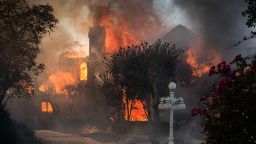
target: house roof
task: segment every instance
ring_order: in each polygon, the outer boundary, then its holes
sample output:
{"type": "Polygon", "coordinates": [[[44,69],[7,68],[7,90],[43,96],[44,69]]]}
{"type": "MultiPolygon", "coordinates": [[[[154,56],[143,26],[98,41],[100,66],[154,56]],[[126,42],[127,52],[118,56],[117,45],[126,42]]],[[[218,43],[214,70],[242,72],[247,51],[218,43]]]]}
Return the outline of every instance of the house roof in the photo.
{"type": "Polygon", "coordinates": [[[163,42],[167,42],[173,44],[175,44],[177,48],[181,48],[185,49],[192,43],[196,41],[198,37],[197,36],[196,34],[186,27],[182,25],[178,25],[159,39],[163,42]]]}

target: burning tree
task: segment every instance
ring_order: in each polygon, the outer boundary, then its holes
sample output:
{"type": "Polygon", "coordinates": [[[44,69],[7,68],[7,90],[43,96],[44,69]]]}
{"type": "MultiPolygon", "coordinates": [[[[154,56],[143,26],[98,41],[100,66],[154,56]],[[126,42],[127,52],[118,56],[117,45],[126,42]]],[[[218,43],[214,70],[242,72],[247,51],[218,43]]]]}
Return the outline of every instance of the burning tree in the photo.
{"type": "Polygon", "coordinates": [[[132,109],[136,109],[135,105],[138,101],[142,104],[145,111],[146,117],[149,122],[155,126],[151,132],[156,132],[156,122],[158,121],[159,113],[158,105],[161,96],[165,96],[168,95],[168,90],[167,86],[170,80],[174,77],[178,61],[178,57],[181,51],[172,46],[168,43],[164,43],[164,44],[159,41],[151,45],[145,42],[144,42],[139,45],[133,45],[126,48],[121,48],[116,52],[111,55],[110,59],[106,59],[104,62],[106,70],[101,76],[102,83],[101,84],[106,94],[106,98],[108,102],[113,108],[118,116],[119,119],[124,118],[129,121],[131,118],[132,109]]]}
{"type": "Polygon", "coordinates": [[[256,119],[255,114],[256,110],[255,107],[256,97],[255,99],[256,91],[256,57],[250,59],[241,57],[241,55],[237,55],[235,60],[230,63],[231,65],[228,64],[224,61],[216,66],[218,67],[212,66],[209,74],[212,76],[218,76],[219,79],[216,85],[209,95],[210,96],[202,96],[200,99],[201,103],[200,107],[192,109],[192,115],[200,114],[203,118],[202,124],[205,136],[205,142],[209,144],[232,143],[237,143],[241,144],[246,143],[255,143],[256,139],[255,140],[256,132],[254,128],[256,119]]]}

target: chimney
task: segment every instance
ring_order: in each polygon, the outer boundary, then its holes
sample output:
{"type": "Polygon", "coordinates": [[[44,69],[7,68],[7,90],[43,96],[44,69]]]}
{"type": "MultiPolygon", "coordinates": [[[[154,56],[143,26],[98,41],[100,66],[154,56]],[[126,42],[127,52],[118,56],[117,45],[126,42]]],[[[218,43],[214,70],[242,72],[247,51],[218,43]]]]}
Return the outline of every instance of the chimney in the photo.
{"type": "Polygon", "coordinates": [[[96,68],[98,58],[102,57],[105,53],[105,41],[106,35],[105,28],[99,25],[100,24],[95,24],[95,26],[91,28],[90,29],[88,34],[89,40],[89,55],[88,72],[88,77],[87,84],[91,86],[94,86],[95,82],[95,66],[96,68]]]}
{"type": "Polygon", "coordinates": [[[97,23],[94,27],[90,28],[88,35],[89,39],[89,55],[94,54],[101,54],[105,53],[105,39],[106,35],[105,28],[101,26],[98,24],[97,23]]]}

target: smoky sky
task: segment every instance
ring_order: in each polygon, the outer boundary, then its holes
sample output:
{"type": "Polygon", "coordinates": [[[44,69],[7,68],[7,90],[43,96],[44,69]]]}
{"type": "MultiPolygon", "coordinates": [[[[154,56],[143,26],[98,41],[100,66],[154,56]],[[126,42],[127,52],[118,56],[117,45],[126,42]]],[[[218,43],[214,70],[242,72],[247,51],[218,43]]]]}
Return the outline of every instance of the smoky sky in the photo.
{"type": "Polygon", "coordinates": [[[245,8],[245,0],[30,0],[33,4],[44,3],[42,4],[48,3],[53,6],[55,16],[60,20],[54,32],[44,38],[42,45],[42,52],[40,58],[46,65],[46,66],[58,61],[58,55],[67,50],[81,48],[88,52],[89,41],[87,36],[89,29],[93,24],[93,20],[101,21],[105,16],[109,16],[111,24],[108,26],[112,26],[114,30],[119,30],[120,23],[124,23],[131,31],[133,36],[140,40],[153,41],[166,33],[177,25],[180,24],[184,25],[201,36],[201,37],[208,46],[207,48],[213,48],[220,51],[223,53],[232,48],[228,47],[244,37],[249,31],[245,24],[245,18],[242,17],[241,13],[245,8]]]}
{"type": "Polygon", "coordinates": [[[221,51],[226,51],[228,45],[234,43],[239,40],[249,32],[245,24],[245,18],[241,16],[242,11],[246,8],[245,1],[243,0],[174,0],[174,4],[178,7],[185,12],[186,16],[192,27],[198,31],[205,43],[209,45],[209,47],[213,47],[221,51]]]}

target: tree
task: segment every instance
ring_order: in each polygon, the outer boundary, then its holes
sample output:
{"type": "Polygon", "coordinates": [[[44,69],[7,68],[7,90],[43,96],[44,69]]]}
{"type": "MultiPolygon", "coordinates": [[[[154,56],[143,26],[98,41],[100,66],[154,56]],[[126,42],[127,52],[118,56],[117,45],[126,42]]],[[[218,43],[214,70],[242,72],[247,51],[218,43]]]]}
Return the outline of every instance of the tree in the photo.
{"type": "Polygon", "coordinates": [[[56,25],[57,21],[53,14],[53,8],[49,5],[34,5],[30,6],[25,0],[0,0],[0,30],[1,28],[0,37],[0,100],[0,104],[5,106],[8,101],[16,96],[20,98],[26,98],[33,94],[33,81],[38,74],[43,71],[45,65],[36,63],[36,59],[40,51],[39,46],[44,35],[52,31],[56,25]]]}
{"type": "Polygon", "coordinates": [[[256,119],[255,112],[256,114],[256,109],[255,105],[256,101],[256,57],[252,58],[244,58],[239,55],[230,63],[231,65],[222,62],[216,66],[218,67],[212,66],[209,74],[212,76],[219,76],[219,80],[214,88],[209,94],[208,96],[203,96],[200,98],[201,104],[200,106],[192,110],[192,115],[200,114],[203,118],[202,124],[205,137],[205,143],[210,144],[219,144],[234,143],[241,144],[248,143],[246,144],[255,143],[256,139],[256,131],[254,127],[256,119]]]}
{"type": "MultiPolygon", "coordinates": [[[[246,4],[247,4],[247,8],[242,12],[242,16],[246,17],[247,18],[246,23],[246,25],[250,28],[255,28],[256,24],[256,0],[245,0],[246,4]]],[[[233,46],[237,46],[241,44],[241,43],[250,39],[255,38],[256,34],[256,32],[255,31],[251,31],[251,35],[249,36],[244,36],[243,39],[233,44],[233,46]]]]}
{"type": "Polygon", "coordinates": [[[245,0],[247,5],[247,9],[242,12],[242,15],[247,18],[246,26],[247,25],[249,27],[255,27],[256,25],[256,0],[245,0]]]}
{"type": "MultiPolygon", "coordinates": [[[[153,126],[151,133],[152,134],[151,138],[156,138],[154,136],[157,132],[157,124],[159,113],[158,105],[161,97],[168,95],[168,90],[167,86],[171,79],[174,79],[175,73],[179,59],[178,58],[181,51],[172,46],[168,43],[162,43],[159,41],[151,45],[145,42],[144,42],[139,45],[133,45],[126,48],[120,48],[118,51],[111,55],[110,59],[106,59],[104,62],[106,71],[101,75],[102,83],[101,84],[105,91],[108,100],[114,108],[119,114],[124,115],[125,109],[126,107],[128,113],[127,120],[129,121],[131,111],[134,109],[133,104],[137,101],[141,101],[143,105],[149,121],[153,126]]],[[[123,118],[122,115],[118,117],[123,118]]]]}

